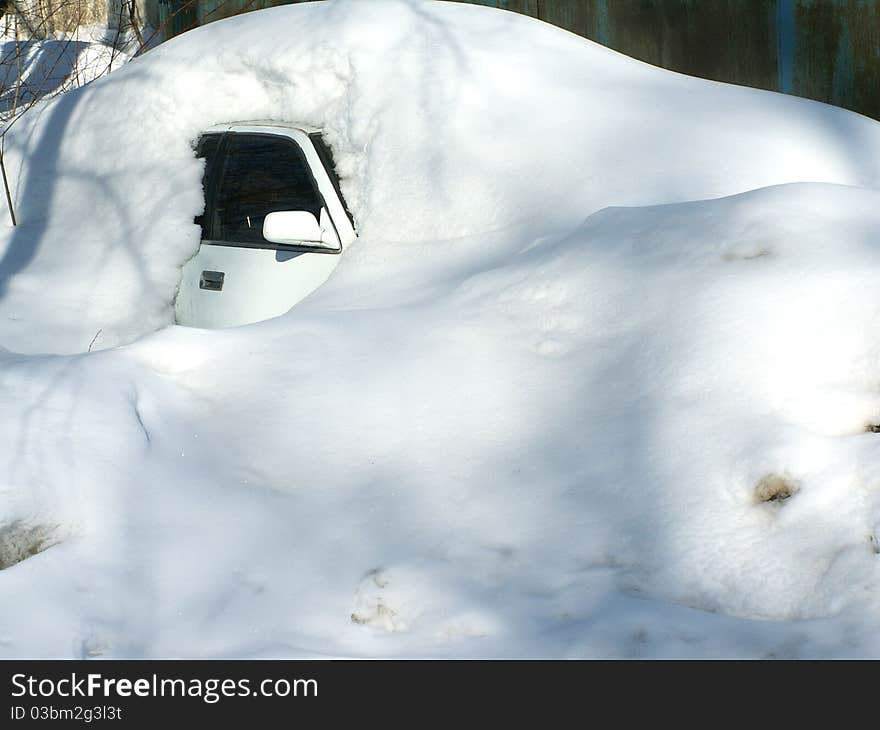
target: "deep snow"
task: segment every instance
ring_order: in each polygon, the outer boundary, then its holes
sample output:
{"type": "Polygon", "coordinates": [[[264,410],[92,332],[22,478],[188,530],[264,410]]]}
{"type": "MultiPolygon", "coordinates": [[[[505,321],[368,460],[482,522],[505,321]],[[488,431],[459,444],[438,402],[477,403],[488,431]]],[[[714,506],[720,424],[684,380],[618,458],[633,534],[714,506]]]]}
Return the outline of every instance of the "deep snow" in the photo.
{"type": "Polygon", "coordinates": [[[504,12],[453,3],[339,1],[264,10],[207,26],[162,45],[108,77],[34,110],[6,140],[21,226],[5,229],[0,275],[0,512],[0,560],[38,542],[43,551],[0,572],[0,653],[33,656],[848,656],[878,656],[878,455],[880,306],[871,293],[880,272],[880,126],[869,119],[813,102],[680,76],[639,63],[539,22],[504,12]],[[201,129],[229,120],[275,118],[321,126],[332,145],[360,234],[327,284],[284,317],[244,328],[212,332],[169,326],[180,266],[198,245],[201,169],[190,148],[201,129]],[[762,502],[780,487],[791,497],[762,502]]]}

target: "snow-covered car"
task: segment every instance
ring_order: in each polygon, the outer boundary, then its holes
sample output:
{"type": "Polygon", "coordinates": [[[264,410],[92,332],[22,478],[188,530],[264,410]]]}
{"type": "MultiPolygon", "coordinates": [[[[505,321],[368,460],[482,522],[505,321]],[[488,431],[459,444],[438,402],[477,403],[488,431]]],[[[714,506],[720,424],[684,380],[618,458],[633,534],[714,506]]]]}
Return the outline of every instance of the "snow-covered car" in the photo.
{"type": "Polygon", "coordinates": [[[0,232],[0,654],[14,656],[466,656],[519,657],[880,655],[880,460],[876,433],[880,412],[880,126],[871,119],[807,100],[668,73],[527,17],[487,7],[425,0],[330,0],[250,12],[181,34],[97,81],[31,110],[5,137],[2,152],[19,223],[0,232]],[[315,184],[302,186],[271,198],[264,170],[255,201],[224,198],[224,166],[253,134],[297,142],[278,156],[304,157],[315,184]],[[318,129],[335,162],[319,164],[318,129]],[[261,319],[243,327],[176,327],[175,321],[212,326],[261,319]]]}
{"type": "Polygon", "coordinates": [[[223,327],[249,323],[281,315],[327,280],[338,263],[338,255],[356,238],[352,221],[343,200],[331,153],[319,130],[295,125],[255,121],[214,127],[199,138],[196,155],[206,163],[203,181],[205,212],[197,218],[202,232],[199,250],[185,265],[175,303],[176,323],[201,327],[223,327]]]}

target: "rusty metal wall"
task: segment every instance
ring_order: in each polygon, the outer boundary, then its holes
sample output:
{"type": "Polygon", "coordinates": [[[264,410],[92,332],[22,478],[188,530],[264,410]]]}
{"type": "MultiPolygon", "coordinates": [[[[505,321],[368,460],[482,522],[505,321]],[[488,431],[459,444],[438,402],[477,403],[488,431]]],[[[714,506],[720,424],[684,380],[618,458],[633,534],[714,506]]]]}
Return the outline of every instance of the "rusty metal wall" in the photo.
{"type": "MultiPolygon", "coordinates": [[[[502,8],[536,17],[653,64],[692,75],[790,93],[832,103],[880,119],[880,0],[455,0],[502,8]]],[[[159,0],[167,18],[176,8],[195,1],[198,12],[178,13],[173,18],[183,17],[191,27],[249,10],[301,0],[159,0]]],[[[168,24],[167,36],[187,29],[182,22],[168,24]]]]}

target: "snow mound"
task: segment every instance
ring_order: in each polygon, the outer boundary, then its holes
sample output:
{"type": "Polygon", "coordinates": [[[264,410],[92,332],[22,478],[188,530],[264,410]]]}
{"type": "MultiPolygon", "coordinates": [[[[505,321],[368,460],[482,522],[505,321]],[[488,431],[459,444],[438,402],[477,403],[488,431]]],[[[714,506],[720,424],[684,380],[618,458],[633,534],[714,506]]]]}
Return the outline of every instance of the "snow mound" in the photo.
{"type": "Polygon", "coordinates": [[[455,4],[329,2],[279,8],[213,24],[158,48],[108,78],[47,105],[7,148],[21,173],[17,194],[23,225],[9,233],[0,272],[0,440],[11,445],[0,461],[0,525],[58,525],[63,541],[0,572],[0,595],[15,596],[15,611],[0,611],[0,652],[15,656],[880,656],[878,434],[880,427],[880,302],[871,294],[880,273],[880,125],[820,104],[665,73],[519,15],[455,4]],[[327,130],[361,234],[327,284],[284,317],[242,328],[210,332],[167,326],[180,265],[196,248],[200,168],[189,147],[201,129],[218,122],[258,117],[304,121],[327,130]],[[98,331],[97,353],[47,356],[20,352],[84,352],[98,331]]]}
{"type": "Polygon", "coordinates": [[[516,14],[454,3],[342,0],[250,13],[186,33],[142,56],[110,76],[37,109],[9,135],[5,149],[20,227],[7,231],[0,245],[0,306],[5,346],[22,351],[83,352],[100,329],[96,347],[112,347],[169,324],[181,266],[198,247],[198,231],[192,218],[202,210],[201,169],[191,145],[206,127],[235,120],[276,119],[322,127],[334,150],[345,194],[361,233],[357,258],[381,258],[389,247],[481,234],[525,223],[548,229],[570,226],[606,205],[647,205],[718,197],[773,184],[814,181],[870,186],[880,183],[880,134],[876,124],[860,116],[809,101],[685,77],[637,62],[550,26],[516,14]]]}

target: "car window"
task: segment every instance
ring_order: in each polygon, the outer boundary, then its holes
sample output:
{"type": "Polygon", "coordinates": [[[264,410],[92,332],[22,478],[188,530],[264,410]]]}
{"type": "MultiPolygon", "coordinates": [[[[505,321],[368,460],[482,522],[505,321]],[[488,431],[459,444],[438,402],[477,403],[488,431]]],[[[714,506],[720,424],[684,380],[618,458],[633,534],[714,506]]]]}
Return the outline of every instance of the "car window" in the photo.
{"type": "Polygon", "coordinates": [[[196,151],[196,156],[205,160],[205,168],[203,178],[203,185],[206,207],[206,214],[197,216],[194,222],[202,227],[202,239],[208,238],[208,227],[207,220],[210,214],[209,212],[212,208],[212,191],[218,171],[218,155],[222,138],[222,134],[205,134],[199,140],[196,151]]]}
{"type": "Polygon", "coordinates": [[[320,218],[321,202],[309,167],[301,148],[288,138],[256,134],[229,134],[227,138],[223,172],[213,203],[213,215],[209,232],[211,240],[272,245],[262,237],[263,222],[267,214],[274,211],[307,211],[320,218]]]}
{"type": "Polygon", "coordinates": [[[322,164],[329,177],[338,198],[349,221],[353,224],[353,217],[348,207],[341,190],[340,182],[332,150],[324,140],[321,133],[318,132],[308,135],[322,164]]]}

